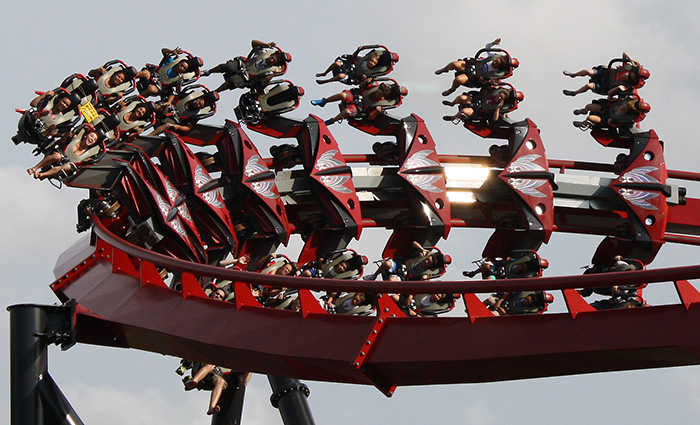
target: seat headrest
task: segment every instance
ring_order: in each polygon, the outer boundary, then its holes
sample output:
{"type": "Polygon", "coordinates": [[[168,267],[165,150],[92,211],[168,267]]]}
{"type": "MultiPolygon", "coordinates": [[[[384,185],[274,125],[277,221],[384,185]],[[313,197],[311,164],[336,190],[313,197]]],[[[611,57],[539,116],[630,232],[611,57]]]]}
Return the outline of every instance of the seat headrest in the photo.
{"type": "Polygon", "coordinates": [[[99,127],[107,131],[112,130],[114,130],[119,124],[120,120],[117,114],[112,114],[106,116],[102,119],[98,125],[99,125],[99,127]]]}
{"type": "Polygon", "coordinates": [[[134,79],[137,73],[137,71],[133,66],[129,66],[122,70],[123,74],[124,72],[125,78],[126,80],[130,80],[134,79]]]}
{"type": "Polygon", "coordinates": [[[545,269],[549,267],[549,264],[548,260],[544,259],[545,258],[540,258],[539,262],[542,269],[545,269]]]}
{"type": "MultiPolygon", "coordinates": [[[[151,102],[143,100],[144,101],[138,101],[145,107],[146,107],[148,113],[152,114],[156,112],[156,110],[155,105],[151,102]]],[[[134,107],[135,109],[138,105],[134,107]]]]}
{"type": "Polygon", "coordinates": [[[192,72],[194,68],[198,68],[203,67],[204,63],[202,59],[198,57],[192,57],[188,59],[189,65],[188,71],[192,72]]]}
{"type": "Polygon", "coordinates": [[[516,91],[515,94],[515,99],[518,101],[523,101],[524,99],[524,93],[519,91],[516,91]]]}
{"type": "Polygon", "coordinates": [[[398,62],[399,60],[399,55],[393,52],[391,52],[391,61],[394,62],[398,62]]]}
{"type": "Polygon", "coordinates": [[[510,61],[511,63],[512,68],[515,68],[519,67],[519,61],[518,59],[513,57],[510,61]]]}
{"type": "Polygon", "coordinates": [[[219,100],[220,100],[220,98],[219,94],[215,91],[211,91],[206,93],[202,96],[207,104],[208,105],[212,105],[219,100]]]}
{"type": "Polygon", "coordinates": [[[59,94],[59,97],[67,97],[70,101],[71,103],[70,108],[74,107],[80,103],[80,97],[77,93],[73,92],[72,93],[64,92],[59,94]]]}
{"type": "Polygon", "coordinates": [[[292,57],[291,54],[287,53],[288,52],[283,52],[283,57],[285,62],[290,62],[292,61],[292,57]]]}

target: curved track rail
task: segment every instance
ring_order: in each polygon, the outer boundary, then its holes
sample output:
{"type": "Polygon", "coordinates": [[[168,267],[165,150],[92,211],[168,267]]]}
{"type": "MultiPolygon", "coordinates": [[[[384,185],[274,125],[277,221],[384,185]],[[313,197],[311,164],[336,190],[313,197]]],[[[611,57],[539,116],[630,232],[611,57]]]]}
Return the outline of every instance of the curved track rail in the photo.
{"type": "Polygon", "coordinates": [[[700,266],[593,275],[481,281],[384,282],[297,278],[223,269],[212,265],[231,251],[261,258],[295,233],[302,233],[306,243],[298,261],[308,261],[359,238],[364,227],[386,227],[395,230],[383,253],[399,254],[408,237],[434,244],[454,227],[481,227],[497,229],[484,251],[485,255],[526,247],[535,250],[556,231],[606,235],[596,255],[603,257],[622,248],[648,264],[664,242],[700,244],[700,224],[696,212],[700,199],[684,199],[684,191],[665,182],[667,177],[699,181],[700,174],[666,171],[661,147],[654,131],[627,137],[632,158],[628,170],[652,162],[659,174],[644,183],[618,178],[567,180],[566,175],[549,173],[549,168],[611,172],[611,165],[547,160],[535,125],[528,120],[500,128],[497,134],[471,129],[482,136],[508,140],[509,161],[471,188],[477,202],[462,205],[444,198],[453,183],[444,174],[445,165],[489,163],[487,157],[437,156],[435,144],[421,119],[413,115],[400,121],[383,115],[372,127],[360,128],[371,134],[397,136],[397,157],[339,154],[339,146],[323,123],[313,115],[302,123],[278,118],[251,129],[279,138],[297,138],[295,166],[289,170],[277,160],[263,160],[240,126],[229,122],[224,129],[201,126],[183,140],[191,144],[217,147],[220,177],[198,179],[188,170],[201,170],[204,159],[191,153],[177,135],[169,134],[166,139],[138,138],[132,148],[85,169],[67,184],[90,188],[97,203],[108,188],[140,200],[128,206],[124,197],[118,199],[129,212],[129,220],[102,213],[92,215],[94,233],[59,258],[53,289],[61,300],[77,300],[79,342],[134,348],[204,361],[239,370],[305,379],[374,385],[389,396],[397,386],[477,382],[695,364],[700,364],[700,294],[687,280],[700,278],[700,266]],[[673,281],[679,296],[679,304],[631,309],[596,311],[574,289],[627,284],[651,284],[673,281]],[[523,290],[562,291],[568,312],[495,317],[475,294],[523,290]],[[461,293],[466,317],[407,317],[385,293],[423,293],[461,293]],[[365,292],[379,294],[376,316],[329,315],[320,305],[312,291],[365,292]],[[300,289],[300,312],[264,308],[250,293],[249,283],[300,289]],[[234,281],[235,304],[208,299],[200,283],[213,278],[234,281]],[[181,290],[171,289],[158,272],[163,269],[180,274],[181,290]],[[653,209],[624,197],[635,190],[647,193],[653,209]],[[208,194],[222,194],[227,206],[218,210],[206,206],[208,194]],[[242,216],[254,224],[254,236],[233,231],[242,216]],[[189,230],[181,208],[180,192],[186,200],[196,224],[189,230]],[[145,217],[143,223],[161,221],[140,234],[134,221],[145,217]],[[540,192],[520,190],[522,181],[535,182],[540,192]],[[166,202],[167,180],[180,190],[166,202]],[[149,207],[146,192],[166,207],[149,207]],[[349,166],[369,162],[367,170],[349,166]],[[171,222],[182,215],[178,229],[171,222]],[[177,239],[168,227],[184,236],[177,239]],[[158,168],[148,159],[158,157],[158,168]]]}

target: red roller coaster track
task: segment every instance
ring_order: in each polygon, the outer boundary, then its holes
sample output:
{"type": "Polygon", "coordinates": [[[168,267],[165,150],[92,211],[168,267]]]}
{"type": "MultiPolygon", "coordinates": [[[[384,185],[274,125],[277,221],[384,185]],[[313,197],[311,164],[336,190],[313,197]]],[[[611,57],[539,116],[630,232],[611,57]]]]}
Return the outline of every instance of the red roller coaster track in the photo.
{"type": "Polygon", "coordinates": [[[315,116],[301,122],[278,118],[248,128],[279,138],[296,138],[294,169],[275,160],[264,160],[241,127],[230,122],[223,128],[200,126],[186,137],[137,138],[131,147],[80,171],[68,184],[91,189],[91,199],[101,200],[107,188],[122,194],[107,213],[85,207],[92,217],[92,235],[62,256],[56,268],[57,280],[50,285],[60,299],[77,301],[79,342],[133,348],[200,360],[240,370],[320,381],[372,384],[389,396],[397,386],[479,382],[695,364],[700,363],[700,295],[688,280],[700,278],[700,266],[589,275],[489,281],[380,282],[298,278],[224,269],[213,265],[229,251],[261,258],[289,239],[290,233],[301,233],[306,243],[298,261],[309,261],[361,237],[363,228],[382,227],[394,230],[383,254],[400,254],[407,240],[418,239],[433,245],[456,227],[480,227],[497,229],[484,251],[486,256],[524,247],[536,250],[554,231],[605,235],[596,256],[605,257],[621,250],[648,265],[664,242],[700,244],[700,221],[697,214],[698,199],[687,199],[667,178],[698,181],[699,174],[666,170],[662,148],[654,131],[629,134],[616,140],[630,148],[630,162],[622,175],[595,183],[548,172],[550,168],[611,172],[613,166],[547,159],[536,127],[530,120],[504,125],[492,133],[487,127],[470,129],[483,136],[508,140],[511,159],[471,191],[477,202],[464,204],[447,199],[452,183],[444,174],[445,164],[487,164],[488,158],[439,155],[424,122],[416,115],[399,120],[384,115],[363,131],[396,137],[396,158],[387,159],[377,155],[344,155],[327,127],[315,116]],[[679,304],[628,309],[596,311],[574,289],[647,284],[673,282],[680,298],[679,304]],[[475,294],[525,290],[562,291],[567,312],[495,317],[475,294]],[[386,293],[423,294],[428,291],[462,295],[466,317],[407,317],[386,293]],[[365,292],[379,294],[376,316],[351,316],[326,313],[312,292],[317,291],[365,292]],[[249,283],[299,289],[300,312],[265,308],[251,295],[249,283]],[[213,278],[234,281],[235,303],[209,300],[199,282],[213,278]],[[203,170],[205,161],[187,146],[216,146],[216,178],[203,170]],[[174,195],[168,204],[166,180],[186,197],[193,224],[188,225],[174,195]],[[179,290],[171,289],[160,275],[161,269],[181,273],[179,290]],[[243,220],[256,229],[252,237],[235,230],[243,220]],[[642,170],[647,180],[635,180],[631,170],[642,170]],[[153,224],[140,235],[138,219],[153,224]],[[533,183],[537,190],[523,189],[522,182],[533,183]],[[628,194],[644,193],[644,203],[628,194]],[[121,216],[113,211],[119,206],[128,212],[121,216]],[[162,199],[163,209],[150,200],[162,199]]]}

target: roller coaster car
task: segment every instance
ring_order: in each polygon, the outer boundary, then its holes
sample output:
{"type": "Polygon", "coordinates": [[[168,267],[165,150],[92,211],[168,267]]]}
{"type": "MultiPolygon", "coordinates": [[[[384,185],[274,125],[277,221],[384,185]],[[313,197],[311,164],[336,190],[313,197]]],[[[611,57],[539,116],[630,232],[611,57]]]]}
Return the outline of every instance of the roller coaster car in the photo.
{"type": "MultiPolygon", "coordinates": [[[[644,265],[640,260],[632,258],[623,258],[619,261],[615,261],[605,264],[593,264],[585,267],[584,275],[591,274],[619,272],[641,270],[645,269],[644,265]]],[[[633,298],[637,297],[641,300],[642,291],[646,284],[639,285],[619,285],[614,288],[609,287],[586,289],[582,289],[578,291],[583,297],[587,297],[595,293],[601,295],[622,298],[633,298]]]]}
{"type": "Polygon", "coordinates": [[[178,95],[173,104],[174,114],[174,118],[179,122],[195,122],[214,115],[216,111],[216,103],[220,98],[217,92],[211,91],[206,87],[202,85],[191,85],[184,88],[178,95]]]}
{"type": "Polygon", "coordinates": [[[527,278],[540,277],[544,269],[548,268],[549,264],[546,259],[542,259],[536,251],[532,250],[514,250],[508,253],[508,259],[504,265],[505,278],[527,278]],[[517,266],[522,263],[525,266],[517,266]]]}
{"type": "Polygon", "coordinates": [[[283,75],[287,72],[288,64],[292,59],[291,55],[283,51],[277,46],[271,47],[254,47],[248,55],[245,61],[245,69],[249,80],[247,86],[254,85],[260,82],[259,80],[270,75],[277,76],[283,75]],[[261,61],[267,61],[270,56],[280,53],[283,59],[281,64],[275,64],[264,67],[260,67],[261,61]]]}
{"type": "Polygon", "coordinates": [[[602,121],[608,123],[612,127],[619,127],[630,126],[643,120],[651,108],[649,104],[643,101],[643,99],[636,94],[633,94],[611,102],[607,102],[608,107],[607,111],[608,113],[607,120],[602,121]],[[620,109],[631,102],[634,102],[634,107],[636,110],[628,108],[621,112],[620,109]]]}
{"type": "Polygon", "coordinates": [[[376,310],[376,298],[370,294],[348,293],[338,297],[333,304],[331,308],[326,307],[329,312],[344,315],[349,315],[368,316],[373,314],[376,310]]]}
{"type": "Polygon", "coordinates": [[[77,94],[79,98],[79,104],[84,106],[87,102],[96,106],[99,102],[99,85],[94,79],[82,75],[82,74],[77,73],[69,76],[61,83],[60,87],[71,93],[77,94]]]}
{"type": "Polygon", "coordinates": [[[441,277],[446,271],[447,265],[451,264],[452,260],[451,256],[443,254],[441,250],[436,247],[424,248],[429,251],[428,256],[411,257],[404,260],[403,262],[403,266],[405,274],[401,277],[407,280],[427,280],[441,277]],[[426,257],[435,255],[436,263],[431,269],[422,269],[421,267],[417,267],[426,257]],[[421,269],[419,273],[415,273],[415,269],[421,269]]]}
{"type": "Polygon", "coordinates": [[[615,138],[622,131],[628,130],[636,124],[645,119],[646,115],[651,109],[650,105],[635,93],[611,101],[606,98],[595,100],[591,103],[600,105],[601,109],[600,112],[594,112],[590,114],[600,117],[600,124],[588,125],[588,121],[584,121],[582,125],[578,126],[583,132],[592,127],[594,131],[598,131],[599,137],[615,138]]]}
{"type": "Polygon", "coordinates": [[[418,294],[414,296],[414,305],[415,303],[414,311],[420,316],[434,316],[446,313],[452,310],[455,305],[455,300],[460,296],[457,294],[441,294],[444,296],[438,299],[434,297],[437,294],[418,294]]]}
{"type": "Polygon", "coordinates": [[[502,118],[506,114],[517,109],[519,102],[524,101],[524,93],[516,91],[512,85],[507,83],[500,83],[480,87],[482,88],[478,91],[472,91],[467,94],[472,95],[472,107],[474,110],[474,114],[469,121],[487,121],[491,119],[496,108],[500,102],[498,96],[506,95],[500,108],[500,115],[502,118]]]}
{"type": "MultiPolygon", "coordinates": [[[[286,288],[275,288],[268,286],[259,286],[255,288],[261,293],[257,298],[263,306],[279,309],[291,309],[298,297],[298,290],[286,288]]],[[[294,276],[298,274],[298,269],[295,263],[286,256],[281,254],[275,254],[275,257],[268,257],[265,267],[259,271],[263,274],[278,274],[290,276],[294,276]],[[286,271],[282,269],[286,267],[286,271]]]]}
{"type": "Polygon", "coordinates": [[[290,260],[286,255],[280,254],[274,254],[274,257],[271,253],[271,255],[267,257],[264,267],[261,268],[257,271],[263,274],[278,274],[279,269],[280,269],[286,265],[291,265],[291,272],[288,273],[284,272],[281,274],[286,275],[293,275],[297,273],[298,269],[296,263],[290,260]]]}
{"type": "Polygon", "coordinates": [[[248,88],[256,92],[261,91],[271,78],[285,74],[288,68],[288,64],[292,59],[290,54],[284,52],[276,46],[274,47],[254,47],[247,57],[237,56],[221,65],[224,68],[222,72],[227,85],[231,88],[248,88]],[[268,65],[266,61],[274,54],[280,54],[283,59],[281,64],[276,64],[268,65]]]}
{"type": "Polygon", "coordinates": [[[368,260],[366,256],[360,255],[355,251],[350,249],[336,251],[330,254],[320,266],[320,277],[338,279],[358,279],[363,273],[363,267],[368,264],[368,260]]]}
{"type": "Polygon", "coordinates": [[[511,56],[507,51],[500,48],[483,48],[472,58],[464,59],[467,63],[467,68],[465,72],[468,76],[467,87],[477,88],[482,86],[486,82],[493,82],[502,80],[512,76],[514,69],[519,66],[519,61],[511,56]],[[506,58],[507,66],[494,69],[490,66],[491,62],[499,56],[506,58]]]}
{"type": "Polygon", "coordinates": [[[531,314],[535,313],[540,314],[544,313],[547,309],[549,304],[554,301],[553,295],[544,291],[524,291],[520,292],[513,292],[505,294],[501,299],[505,299],[501,305],[506,312],[507,315],[524,314],[531,314]]]}
{"type": "MultiPolygon", "coordinates": [[[[644,86],[647,80],[650,76],[650,72],[638,63],[622,58],[617,58],[611,60],[608,64],[607,69],[609,70],[608,77],[608,86],[606,87],[608,90],[621,83],[619,76],[625,72],[629,72],[633,74],[636,82],[629,91],[630,92],[634,89],[638,89],[644,86]]],[[[598,93],[602,95],[607,93],[598,93]]]]}
{"type": "MultiPolygon", "coordinates": [[[[163,171],[155,164],[150,159],[146,153],[135,145],[127,144],[126,149],[136,154],[131,162],[131,166],[139,175],[142,179],[153,187],[159,194],[164,194],[166,199],[170,202],[171,208],[167,215],[168,220],[173,220],[176,216],[180,218],[181,223],[189,238],[198,247],[202,247],[205,245],[200,236],[200,232],[186,203],[186,196],[178,191],[170,181],[163,171]]],[[[160,208],[168,207],[165,205],[160,208]]],[[[203,247],[200,251],[204,251],[203,247]]]]}
{"type": "Polygon", "coordinates": [[[200,69],[203,65],[202,59],[194,56],[188,52],[184,51],[181,53],[172,53],[164,56],[157,68],[158,81],[163,87],[167,87],[181,85],[183,86],[194,82],[199,79],[201,70],[200,69]],[[174,74],[169,72],[175,68],[184,61],[188,63],[188,68],[186,72],[182,74],[174,74]]]}
{"type": "Polygon", "coordinates": [[[97,110],[97,115],[89,123],[99,131],[105,134],[105,143],[108,148],[114,148],[120,138],[121,134],[119,129],[120,119],[118,115],[110,113],[103,109],[97,110]]]}
{"type": "Polygon", "coordinates": [[[37,107],[26,110],[22,109],[15,110],[22,115],[18,123],[18,130],[16,135],[12,137],[14,144],[26,143],[38,145],[37,154],[42,151],[59,137],[69,131],[81,120],[82,116],[79,108],[80,98],[77,93],[71,93],[60,87],[53,96],[43,99],[37,107]],[[65,112],[56,113],[52,112],[56,102],[66,98],[70,103],[65,112]]]}
{"type": "Polygon", "coordinates": [[[103,106],[107,106],[123,96],[115,96],[120,93],[126,95],[132,92],[136,87],[136,78],[137,70],[133,67],[128,66],[119,60],[113,60],[106,63],[102,66],[106,71],[95,80],[98,86],[99,100],[99,104],[103,106]],[[117,72],[122,72],[125,78],[121,84],[114,86],[110,86],[110,80],[117,72]],[[110,102],[109,98],[113,98],[110,102]]]}
{"type": "Polygon", "coordinates": [[[392,52],[383,45],[364,45],[351,55],[343,55],[338,58],[342,63],[341,67],[332,70],[333,75],[346,74],[345,78],[338,80],[338,81],[347,85],[358,85],[361,81],[363,75],[372,78],[384,76],[393,71],[394,64],[400,60],[398,54],[392,52]],[[379,56],[376,66],[371,67],[363,66],[371,57],[378,54],[379,56]]]}
{"type": "Polygon", "coordinates": [[[274,83],[267,86],[259,93],[253,90],[242,95],[240,99],[239,104],[234,110],[239,121],[248,124],[256,124],[270,116],[278,115],[296,109],[300,103],[300,98],[304,95],[304,91],[302,87],[296,86],[290,82],[286,80],[274,83]]]}
{"type": "Polygon", "coordinates": [[[641,290],[639,295],[632,294],[615,294],[608,299],[598,300],[589,304],[597,310],[606,310],[626,308],[634,308],[647,306],[646,302],[641,295],[641,290]]]}
{"type": "Polygon", "coordinates": [[[121,135],[122,139],[132,139],[144,130],[153,126],[156,121],[156,112],[154,104],[139,95],[124,99],[124,105],[116,114],[119,119],[119,123],[117,127],[121,135]],[[146,113],[142,116],[129,122],[125,119],[126,115],[140,107],[141,106],[146,107],[146,113]]]}
{"type": "Polygon", "coordinates": [[[540,277],[542,273],[549,265],[548,261],[539,257],[537,251],[521,249],[523,250],[511,250],[505,258],[484,259],[474,262],[480,267],[475,271],[470,272],[464,271],[463,275],[469,277],[474,277],[478,272],[482,272],[484,278],[498,279],[517,278],[529,278],[540,277]],[[486,263],[491,265],[489,269],[484,268],[486,263]]]}
{"type": "Polygon", "coordinates": [[[74,130],[74,137],[68,143],[63,150],[63,156],[70,165],[72,170],[67,173],[59,174],[59,178],[64,179],[75,173],[79,167],[89,165],[100,161],[105,155],[107,150],[105,142],[106,138],[105,133],[101,130],[89,124],[83,124],[74,130]],[[90,131],[95,131],[98,135],[97,143],[83,153],[79,155],[74,152],[73,148],[78,144],[85,134],[90,131]]]}
{"type": "Polygon", "coordinates": [[[642,270],[646,269],[644,265],[640,260],[631,258],[623,258],[620,260],[626,264],[616,263],[615,262],[607,264],[593,264],[585,267],[584,274],[590,274],[605,273],[627,271],[642,270]]]}
{"type": "Polygon", "coordinates": [[[408,95],[408,91],[406,87],[400,86],[396,80],[390,79],[379,79],[374,81],[364,89],[357,88],[349,90],[352,94],[352,101],[346,103],[342,103],[338,106],[342,112],[344,109],[357,110],[356,114],[347,119],[355,121],[373,120],[376,116],[378,107],[382,112],[396,108],[401,105],[403,98],[408,95]],[[398,96],[394,99],[387,99],[373,100],[373,94],[378,90],[381,84],[387,84],[398,87],[398,96]]]}

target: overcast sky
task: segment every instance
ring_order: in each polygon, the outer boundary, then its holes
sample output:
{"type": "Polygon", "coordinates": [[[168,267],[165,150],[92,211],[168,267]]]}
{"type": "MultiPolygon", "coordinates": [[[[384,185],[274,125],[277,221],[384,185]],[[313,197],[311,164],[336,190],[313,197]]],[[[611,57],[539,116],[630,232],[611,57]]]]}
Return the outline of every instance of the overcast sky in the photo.
{"type": "MultiPolygon", "coordinates": [[[[692,126],[696,113],[700,3],[682,1],[499,1],[305,1],[285,2],[259,1],[154,2],[125,0],[120,2],[4,2],[0,8],[1,53],[6,65],[0,68],[0,121],[6,141],[0,159],[2,206],[0,265],[3,277],[2,305],[28,302],[50,304],[58,301],[47,285],[54,280],[52,269],[58,256],[81,236],[75,233],[76,204],[88,194],[75,189],[56,190],[47,182],[34,181],[24,170],[36,162],[29,145],[14,146],[9,139],[16,132],[16,107],[27,107],[36,90],[54,89],[69,74],[88,71],[116,57],[137,68],[159,61],[161,47],[181,47],[204,59],[206,68],[249,51],[251,38],[276,42],[294,57],[286,77],[307,90],[301,107],[289,115],[301,119],[311,112],[327,119],[337,111],[312,107],[307,101],[336,93],[345,87],[337,83],[317,86],[313,74],[323,70],[338,54],[351,52],[360,44],[382,43],[401,56],[392,76],[409,89],[409,95],[393,115],[402,117],[414,112],[425,120],[441,154],[485,154],[490,143],[440,119],[449,109],[441,105],[440,92],[449,86],[450,76],[434,76],[433,71],[450,61],[474,54],[483,44],[496,38],[522,63],[509,81],[526,96],[511,119],[531,118],[539,127],[549,158],[612,162],[619,150],[602,148],[588,135],[572,127],[572,110],[593,99],[590,93],[571,99],[560,94],[563,88],[574,89],[585,83],[584,79],[572,80],[561,73],[603,64],[627,51],[653,74],[640,94],[653,107],[642,128],[654,128],[665,142],[667,168],[697,171],[698,146],[692,126]]],[[[311,410],[318,424],[396,423],[497,424],[513,421],[524,424],[597,423],[696,423],[700,410],[700,368],[683,368],[601,374],[500,383],[400,388],[390,400],[372,387],[309,382],[311,410]]],[[[49,370],[87,425],[206,424],[207,392],[185,393],[175,371],[178,359],[138,351],[77,346],[64,353],[52,347],[49,370]]],[[[552,264],[546,275],[580,274],[579,267],[587,264],[601,238],[555,234],[541,252],[552,264]]],[[[450,240],[439,245],[457,261],[445,278],[458,279],[470,261],[478,258],[490,232],[456,228],[450,240]]],[[[278,412],[269,405],[270,389],[264,376],[255,376],[248,390],[243,420],[247,424],[282,424],[278,412]]],[[[331,128],[344,152],[368,152],[376,139],[338,123],[331,128]]],[[[666,246],[651,267],[693,264],[698,255],[691,248],[666,246]]],[[[217,114],[206,122],[215,125],[234,118],[233,110],[241,91],[223,93],[217,114]]],[[[368,231],[353,247],[376,260],[385,236],[368,231]]],[[[652,304],[677,302],[669,284],[646,292],[652,304]]],[[[263,154],[277,141],[249,131],[250,137],[263,154]]],[[[0,339],[8,341],[8,314],[0,315],[0,339]]],[[[5,373],[0,392],[9,405],[9,373],[5,373]]],[[[217,74],[200,81],[213,89],[221,82],[217,74]]],[[[0,361],[9,366],[9,350],[0,350],[0,361]]],[[[689,188],[688,196],[698,198],[698,188],[689,188]]],[[[9,414],[0,417],[0,425],[9,423],[9,414]]]]}

